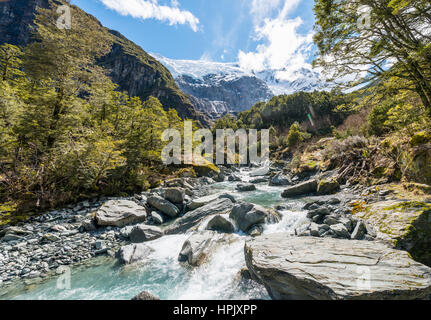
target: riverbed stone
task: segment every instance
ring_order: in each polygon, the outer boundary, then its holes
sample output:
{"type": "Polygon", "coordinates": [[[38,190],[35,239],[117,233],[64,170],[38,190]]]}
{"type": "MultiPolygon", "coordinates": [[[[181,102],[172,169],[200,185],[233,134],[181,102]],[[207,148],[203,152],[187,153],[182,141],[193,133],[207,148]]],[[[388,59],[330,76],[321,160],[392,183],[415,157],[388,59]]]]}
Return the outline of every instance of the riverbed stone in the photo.
{"type": "Polygon", "coordinates": [[[214,201],[219,198],[220,194],[213,194],[207,196],[194,199],[190,202],[187,206],[190,211],[197,209],[206,205],[209,203],[214,201]]]}
{"type": "Polygon", "coordinates": [[[155,240],[163,236],[163,231],[159,228],[155,226],[151,226],[143,224],[139,224],[139,225],[134,226],[131,231],[129,237],[132,243],[140,243],[155,240]]]}
{"type": "Polygon", "coordinates": [[[270,168],[266,166],[257,169],[251,172],[250,173],[250,177],[256,177],[267,176],[270,172],[270,168]]]}
{"type": "Polygon", "coordinates": [[[320,195],[326,195],[333,194],[339,191],[340,190],[340,186],[338,182],[335,178],[331,179],[324,179],[320,181],[317,189],[317,193],[320,195]]]}
{"type": "Polygon", "coordinates": [[[155,208],[161,212],[172,218],[176,218],[179,214],[180,212],[179,210],[174,204],[167,200],[157,195],[153,195],[148,197],[148,202],[151,206],[155,208]]]}
{"type": "Polygon", "coordinates": [[[232,243],[239,238],[235,235],[229,235],[207,230],[208,231],[197,232],[192,234],[184,243],[178,258],[178,261],[188,263],[189,265],[194,267],[199,266],[206,262],[211,253],[221,244],[228,245],[232,243]]]}
{"type": "Polygon", "coordinates": [[[168,188],[164,189],[164,195],[165,199],[175,204],[181,204],[184,202],[185,196],[185,190],[181,188],[168,188]]]}
{"type": "Polygon", "coordinates": [[[235,231],[235,227],[230,220],[221,215],[215,215],[208,223],[206,229],[208,230],[220,232],[225,233],[232,233],[235,231]]]}
{"type": "Polygon", "coordinates": [[[145,221],[147,217],[147,213],[145,208],[139,205],[132,201],[126,200],[111,200],[104,203],[102,207],[96,212],[95,219],[99,226],[109,226],[122,227],[129,224],[137,223],[145,221]]]}
{"type": "Polygon", "coordinates": [[[137,301],[159,301],[160,299],[160,298],[146,291],[144,291],[137,295],[133,298],[130,300],[137,301]]]}
{"type": "Polygon", "coordinates": [[[229,212],[232,208],[233,204],[231,200],[226,198],[217,199],[195,210],[189,212],[175,221],[173,224],[166,228],[165,234],[174,234],[185,233],[196,227],[201,223],[203,219],[210,216],[220,214],[225,214],[229,212]]]}
{"type": "Polygon", "coordinates": [[[277,300],[314,299],[318,300],[363,299],[381,300],[394,299],[429,299],[431,292],[431,269],[411,259],[407,252],[389,248],[384,243],[308,237],[304,238],[290,237],[285,233],[265,235],[246,242],[245,251],[246,264],[253,277],[265,286],[272,298],[277,300]],[[369,278],[362,279],[369,273],[369,278]]]}
{"type": "Polygon", "coordinates": [[[354,230],[351,235],[351,239],[354,240],[359,240],[363,239],[366,233],[367,233],[367,229],[365,223],[362,221],[358,221],[354,230]]]}
{"type": "Polygon", "coordinates": [[[150,247],[142,243],[138,243],[140,244],[133,244],[121,247],[118,251],[117,250],[116,256],[118,260],[121,264],[131,264],[145,260],[153,251],[150,247]]]}
{"type": "Polygon", "coordinates": [[[318,181],[314,179],[307,181],[288,188],[283,191],[282,196],[282,197],[287,198],[295,197],[310,194],[316,193],[318,185],[318,181]]]}
{"type": "Polygon", "coordinates": [[[256,186],[254,184],[250,183],[241,183],[237,185],[236,189],[240,192],[247,192],[254,191],[256,190],[256,186]]]}
{"type": "Polygon", "coordinates": [[[270,179],[269,185],[272,186],[288,186],[292,184],[291,179],[287,176],[281,173],[279,173],[270,179]]]}
{"type": "Polygon", "coordinates": [[[330,228],[335,234],[337,237],[342,238],[350,239],[351,236],[347,228],[341,223],[333,225],[331,225],[330,228]]]}
{"type": "Polygon", "coordinates": [[[262,224],[265,222],[265,218],[269,215],[268,210],[261,206],[249,203],[239,203],[234,206],[231,211],[229,217],[234,221],[240,231],[247,232],[254,224],[262,224]]]}

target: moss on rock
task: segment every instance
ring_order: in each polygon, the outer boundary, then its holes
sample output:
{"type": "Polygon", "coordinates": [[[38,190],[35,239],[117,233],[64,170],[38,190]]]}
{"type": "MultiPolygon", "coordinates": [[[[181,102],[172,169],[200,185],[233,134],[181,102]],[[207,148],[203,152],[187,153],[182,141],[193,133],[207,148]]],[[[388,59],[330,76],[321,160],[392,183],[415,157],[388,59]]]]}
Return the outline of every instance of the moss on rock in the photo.
{"type": "Polygon", "coordinates": [[[386,201],[364,206],[353,211],[353,217],[364,220],[374,227],[377,233],[377,239],[390,243],[395,248],[408,251],[415,260],[425,264],[431,267],[431,204],[418,201],[386,201]]]}

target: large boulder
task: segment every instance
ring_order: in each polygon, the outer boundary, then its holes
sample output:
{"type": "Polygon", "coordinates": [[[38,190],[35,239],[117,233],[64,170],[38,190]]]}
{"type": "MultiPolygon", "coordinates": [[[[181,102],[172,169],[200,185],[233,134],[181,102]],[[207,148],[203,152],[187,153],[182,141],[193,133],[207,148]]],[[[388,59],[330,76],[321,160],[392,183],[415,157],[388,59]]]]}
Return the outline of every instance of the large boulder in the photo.
{"type": "Polygon", "coordinates": [[[251,178],[252,177],[256,177],[265,176],[269,174],[270,172],[270,168],[268,167],[262,167],[260,168],[255,170],[250,173],[251,178]]]}
{"type": "Polygon", "coordinates": [[[160,228],[143,224],[141,224],[133,227],[129,235],[131,242],[136,243],[140,243],[155,240],[163,236],[163,232],[160,228]]]}
{"type": "Polygon", "coordinates": [[[131,299],[134,301],[159,301],[160,299],[160,298],[146,291],[144,291],[142,292],[133,298],[131,299]]]}
{"type": "Polygon", "coordinates": [[[102,226],[107,226],[122,227],[129,224],[139,223],[145,221],[147,217],[147,213],[145,208],[139,205],[132,201],[124,200],[111,200],[104,203],[100,209],[96,213],[95,218],[97,225],[102,226]]]}
{"type": "Polygon", "coordinates": [[[184,202],[185,196],[185,190],[181,188],[168,188],[164,189],[164,195],[165,199],[175,204],[181,204],[184,202]]]}
{"type": "Polygon", "coordinates": [[[367,205],[361,202],[356,202],[353,206],[353,218],[365,221],[376,233],[376,239],[389,243],[395,248],[408,251],[415,260],[425,264],[431,267],[431,203],[415,201],[385,201],[367,205]]]}
{"type": "Polygon", "coordinates": [[[288,176],[284,175],[281,172],[270,179],[269,185],[272,186],[288,186],[292,184],[291,180],[288,176]]]}
{"type": "Polygon", "coordinates": [[[224,198],[220,199],[217,199],[195,210],[189,212],[177,220],[165,230],[165,234],[174,234],[185,233],[189,231],[198,225],[204,219],[212,215],[225,214],[229,212],[233,206],[233,202],[229,199],[224,198]]]}
{"type": "Polygon", "coordinates": [[[265,235],[247,242],[245,248],[246,264],[254,279],[263,284],[272,298],[277,300],[288,299],[314,299],[318,300],[361,299],[382,300],[391,299],[429,299],[431,292],[431,269],[411,259],[407,252],[391,249],[382,243],[376,242],[343,240],[327,238],[314,238],[310,237],[302,238],[290,237],[284,233],[279,234],[265,235]]]}
{"type": "Polygon", "coordinates": [[[268,210],[261,206],[249,203],[239,203],[233,207],[230,213],[230,218],[234,221],[240,231],[247,232],[253,225],[265,223],[265,219],[269,216],[268,210]]]}
{"type": "Polygon", "coordinates": [[[320,182],[317,189],[317,193],[320,195],[327,195],[335,193],[339,191],[340,190],[340,186],[337,180],[335,179],[327,179],[329,180],[324,179],[320,181],[320,182]]]}
{"type": "Polygon", "coordinates": [[[172,218],[176,218],[179,214],[180,212],[178,208],[173,204],[169,201],[161,197],[156,195],[153,195],[148,197],[148,203],[153,207],[157,209],[168,216],[172,218]]]}
{"type": "Polygon", "coordinates": [[[236,189],[240,192],[247,192],[254,191],[256,190],[256,186],[254,184],[250,183],[241,183],[237,185],[236,189]]]}
{"type": "Polygon", "coordinates": [[[212,218],[211,218],[207,224],[206,229],[208,230],[220,232],[225,233],[232,233],[236,230],[234,226],[230,220],[221,215],[217,215],[212,218]]]}
{"type": "Polygon", "coordinates": [[[198,177],[203,177],[214,176],[220,173],[220,169],[216,166],[213,164],[209,162],[208,162],[205,164],[199,165],[194,163],[193,168],[196,173],[198,177]]]}
{"type": "Polygon", "coordinates": [[[317,180],[313,179],[308,181],[307,181],[288,188],[283,191],[282,196],[282,197],[287,198],[300,196],[315,193],[317,192],[318,182],[317,180]]]}
{"type": "Polygon", "coordinates": [[[188,238],[184,243],[178,258],[179,262],[185,262],[194,267],[199,266],[206,262],[209,256],[216,248],[222,244],[230,244],[234,241],[238,239],[238,237],[234,235],[230,235],[222,234],[212,231],[202,231],[204,232],[195,233],[188,238]]]}
{"type": "Polygon", "coordinates": [[[131,264],[142,261],[148,257],[153,251],[153,249],[142,243],[138,243],[140,244],[133,244],[121,247],[116,253],[116,257],[121,264],[131,264]]]}

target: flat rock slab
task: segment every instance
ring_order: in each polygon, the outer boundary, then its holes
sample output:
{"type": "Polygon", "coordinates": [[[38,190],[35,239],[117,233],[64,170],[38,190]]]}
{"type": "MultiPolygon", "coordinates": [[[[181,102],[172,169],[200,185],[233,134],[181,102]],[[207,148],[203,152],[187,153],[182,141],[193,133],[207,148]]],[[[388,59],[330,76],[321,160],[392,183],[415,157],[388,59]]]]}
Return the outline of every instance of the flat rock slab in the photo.
{"type": "Polygon", "coordinates": [[[189,210],[194,210],[204,206],[205,205],[216,200],[220,197],[221,193],[217,193],[219,194],[215,194],[199,198],[193,199],[187,206],[189,210]]]}
{"type": "Polygon", "coordinates": [[[264,284],[273,299],[314,299],[319,300],[360,299],[382,300],[387,299],[429,299],[431,292],[431,269],[411,259],[407,252],[392,249],[381,243],[377,242],[343,240],[327,238],[302,238],[290,237],[285,233],[266,235],[246,242],[245,255],[247,266],[255,279],[264,284]]]}
{"type": "Polygon", "coordinates": [[[132,201],[124,200],[112,200],[105,202],[102,206],[97,212],[95,217],[98,225],[101,226],[109,226],[122,227],[126,225],[135,223],[144,222],[147,217],[147,213],[145,208],[139,205],[132,201]]]}
{"type": "Polygon", "coordinates": [[[296,197],[314,193],[317,192],[318,185],[318,181],[313,179],[290,187],[284,190],[282,194],[282,197],[287,198],[296,197]]]}

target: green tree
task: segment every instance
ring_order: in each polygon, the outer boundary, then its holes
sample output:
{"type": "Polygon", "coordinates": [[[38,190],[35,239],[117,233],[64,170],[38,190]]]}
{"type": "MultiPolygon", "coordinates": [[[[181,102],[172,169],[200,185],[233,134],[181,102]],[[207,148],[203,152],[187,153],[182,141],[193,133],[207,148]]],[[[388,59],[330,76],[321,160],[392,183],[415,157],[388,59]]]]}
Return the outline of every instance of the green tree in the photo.
{"type": "Polygon", "coordinates": [[[394,76],[407,81],[406,89],[412,90],[418,93],[431,116],[431,31],[429,27],[431,23],[431,2],[420,0],[315,0],[316,32],[314,39],[320,51],[320,57],[315,61],[315,65],[322,67],[336,78],[355,75],[355,80],[368,82],[372,80],[388,78],[394,76]]]}

